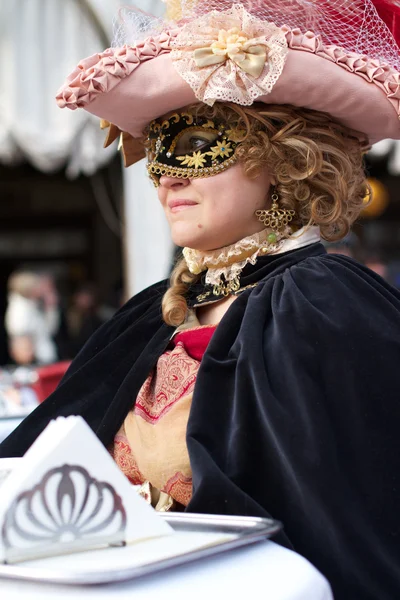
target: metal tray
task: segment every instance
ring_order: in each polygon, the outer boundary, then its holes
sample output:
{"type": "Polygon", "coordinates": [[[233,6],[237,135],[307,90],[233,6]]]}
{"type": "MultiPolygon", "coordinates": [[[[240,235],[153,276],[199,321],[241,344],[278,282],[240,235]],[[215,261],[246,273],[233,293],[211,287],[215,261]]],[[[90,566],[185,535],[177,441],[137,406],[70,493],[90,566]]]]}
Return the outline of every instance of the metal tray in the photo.
{"type": "Polygon", "coordinates": [[[271,537],[281,529],[281,524],[276,520],[260,518],[178,513],[160,513],[160,517],[166,520],[175,531],[174,535],[120,547],[113,547],[44,559],[32,560],[15,565],[0,565],[0,578],[68,585],[95,585],[120,582],[137,578],[233,549],[258,542],[271,537]],[[161,559],[142,560],[142,564],[134,564],[147,543],[147,555],[152,544],[154,549],[160,549],[160,544],[168,544],[168,538],[174,538],[175,549],[161,559]],[[200,547],[188,551],[184,540],[193,534],[202,534],[204,542],[200,547]],[[96,566],[85,567],[85,558],[87,564],[96,566]],[[183,543],[178,542],[179,537],[183,543]],[[101,563],[106,564],[106,569],[101,563]]]}

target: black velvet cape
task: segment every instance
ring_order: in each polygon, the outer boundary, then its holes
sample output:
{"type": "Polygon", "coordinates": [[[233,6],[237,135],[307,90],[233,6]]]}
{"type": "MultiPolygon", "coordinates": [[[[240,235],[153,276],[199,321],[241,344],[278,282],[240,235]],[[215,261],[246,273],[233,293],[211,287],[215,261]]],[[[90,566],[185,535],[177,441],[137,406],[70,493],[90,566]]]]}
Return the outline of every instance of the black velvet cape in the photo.
{"type": "MultiPolygon", "coordinates": [[[[336,600],[397,600],[400,594],[400,294],[378,276],[349,258],[327,254],[319,243],[292,252],[259,259],[256,266],[247,266],[243,273],[242,286],[260,281],[259,285],[242,293],[227,311],[216,330],[200,365],[187,430],[187,442],[192,467],[194,492],[187,510],[194,512],[271,516],[284,522],[285,531],[276,541],[293,548],[312,562],[330,580],[336,600]]],[[[144,381],[169,342],[173,329],[162,322],[160,305],[167,283],[162,281],[137,295],[91,338],[75,360],[56,391],[26,419],[0,446],[0,457],[22,456],[50,420],[58,415],[81,414],[106,446],[111,443],[144,381]]],[[[192,305],[199,290],[193,289],[189,301],[192,305]]]]}

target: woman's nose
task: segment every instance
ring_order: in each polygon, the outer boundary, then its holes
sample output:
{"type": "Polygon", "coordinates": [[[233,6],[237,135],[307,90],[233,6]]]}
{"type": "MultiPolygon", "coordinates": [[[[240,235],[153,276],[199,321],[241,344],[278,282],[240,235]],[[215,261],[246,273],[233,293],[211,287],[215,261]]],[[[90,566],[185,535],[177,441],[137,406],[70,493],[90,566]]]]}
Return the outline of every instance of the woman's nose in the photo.
{"type": "Polygon", "coordinates": [[[186,187],[190,183],[189,179],[172,177],[166,175],[162,175],[159,181],[160,185],[166,188],[171,189],[177,189],[186,187]]]}

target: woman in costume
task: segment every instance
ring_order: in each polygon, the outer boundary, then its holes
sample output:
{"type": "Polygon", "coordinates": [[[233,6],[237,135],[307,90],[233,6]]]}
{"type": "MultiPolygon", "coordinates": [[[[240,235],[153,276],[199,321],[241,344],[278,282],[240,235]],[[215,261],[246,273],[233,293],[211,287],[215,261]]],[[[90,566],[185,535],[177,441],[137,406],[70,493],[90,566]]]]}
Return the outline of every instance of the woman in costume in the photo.
{"type": "Polygon", "coordinates": [[[147,40],[109,50],[81,62],[58,94],[59,106],[82,107],[107,120],[109,142],[120,135],[127,166],[147,153],[147,167],[169,221],[174,242],[185,249],[169,282],[161,282],[135,296],[91,338],[73,363],[57,390],[0,446],[0,456],[21,456],[55,415],[82,414],[132,482],[143,484],[143,492],[156,508],[209,513],[268,516],[282,520],[285,528],[278,541],[305,556],[327,576],[337,599],[392,600],[400,595],[399,544],[399,425],[400,295],[380,278],[348,257],[328,255],[319,241],[321,236],[330,241],[344,236],[361,211],[367,190],[361,155],[370,144],[385,137],[400,138],[399,48],[369,0],[309,3],[301,0],[235,5],[223,1],[194,4],[178,24],[155,24],[159,31],[147,40]]]}

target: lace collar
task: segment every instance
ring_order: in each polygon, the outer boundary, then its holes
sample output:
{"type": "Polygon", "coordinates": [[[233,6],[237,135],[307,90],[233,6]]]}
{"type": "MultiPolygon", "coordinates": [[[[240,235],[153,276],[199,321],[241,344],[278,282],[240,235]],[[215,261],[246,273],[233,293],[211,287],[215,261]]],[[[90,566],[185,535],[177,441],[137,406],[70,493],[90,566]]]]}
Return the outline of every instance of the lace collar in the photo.
{"type": "Polygon", "coordinates": [[[244,267],[248,264],[255,264],[259,256],[274,255],[300,248],[313,243],[320,241],[320,232],[318,227],[304,227],[288,237],[289,230],[285,230],[282,234],[276,234],[267,229],[247,237],[231,245],[212,251],[204,252],[184,247],[183,253],[189,269],[192,273],[198,274],[206,270],[205,281],[206,285],[220,286],[227,287],[226,284],[230,283],[228,293],[235,291],[240,288],[239,277],[244,267]]]}

